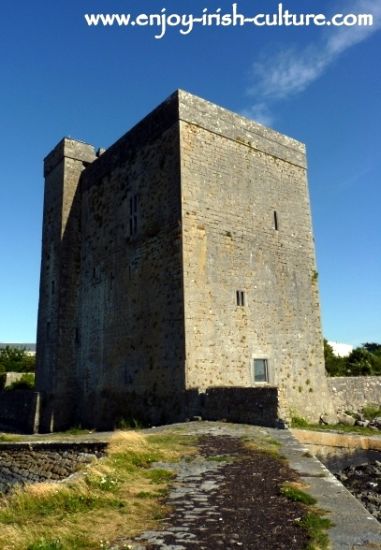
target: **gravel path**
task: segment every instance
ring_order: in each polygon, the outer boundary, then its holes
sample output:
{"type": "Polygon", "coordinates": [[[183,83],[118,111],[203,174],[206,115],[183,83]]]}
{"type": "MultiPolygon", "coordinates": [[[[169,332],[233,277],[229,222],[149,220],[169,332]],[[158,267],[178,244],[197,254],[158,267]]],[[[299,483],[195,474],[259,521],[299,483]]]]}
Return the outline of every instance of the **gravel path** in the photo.
{"type": "MultiPolygon", "coordinates": [[[[301,506],[280,495],[279,489],[283,482],[296,479],[295,473],[283,462],[268,453],[248,450],[242,443],[241,436],[247,434],[245,427],[203,426],[191,425],[189,433],[200,435],[199,446],[199,456],[191,460],[184,460],[177,464],[158,463],[154,466],[175,471],[176,477],[166,502],[171,506],[172,512],[165,522],[161,531],[147,531],[137,538],[132,547],[136,550],[166,549],[170,550],[195,549],[232,549],[243,548],[249,550],[300,550],[305,547],[308,537],[298,524],[303,512],[301,506]]],[[[267,433],[257,427],[257,437],[263,440],[267,433]]],[[[250,437],[254,429],[250,426],[250,437]]]]}

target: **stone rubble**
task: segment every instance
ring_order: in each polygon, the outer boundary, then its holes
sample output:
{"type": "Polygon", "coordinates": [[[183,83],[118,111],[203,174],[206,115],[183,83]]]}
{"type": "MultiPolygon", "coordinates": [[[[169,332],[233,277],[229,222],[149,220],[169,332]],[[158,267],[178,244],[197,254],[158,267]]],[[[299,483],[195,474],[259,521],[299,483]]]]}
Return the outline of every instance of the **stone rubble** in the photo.
{"type": "Polygon", "coordinates": [[[358,466],[350,465],[340,472],[336,476],[353,495],[360,500],[367,509],[377,520],[381,522],[381,462],[377,460],[368,463],[364,463],[358,466]]]}
{"type": "Polygon", "coordinates": [[[81,465],[87,464],[104,454],[104,450],[105,445],[98,445],[92,446],[87,445],[71,447],[68,445],[56,446],[50,449],[45,446],[41,448],[37,445],[32,448],[17,446],[2,449],[0,446],[0,493],[7,493],[10,489],[16,485],[24,485],[28,483],[36,483],[44,481],[57,481],[65,479],[76,472],[81,465]]]}

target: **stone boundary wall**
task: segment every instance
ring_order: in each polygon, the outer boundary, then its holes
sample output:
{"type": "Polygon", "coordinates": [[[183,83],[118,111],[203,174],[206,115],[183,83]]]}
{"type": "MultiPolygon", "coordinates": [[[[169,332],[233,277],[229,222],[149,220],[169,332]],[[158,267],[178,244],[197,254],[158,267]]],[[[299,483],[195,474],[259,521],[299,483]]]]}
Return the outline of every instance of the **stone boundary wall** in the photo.
{"type": "Polygon", "coordinates": [[[362,377],[333,377],[327,378],[329,388],[331,392],[336,410],[346,410],[354,412],[358,411],[368,405],[381,406],[381,376],[366,376],[362,377]]]}
{"type": "Polygon", "coordinates": [[[278,393],[276,387],[215,387],[207,390],[203,398],[202,415],[205,420],[220,420],[224,419],[230,422],[245,423],[273,427],[276,425],[278,413],[278,393]]]}
{"type": "Polygon", "coordinates": [[[40,403],[41,399],[40,393],[28,390],[13,390],[11,391],[0,391],[0,430],[4,430],[9,431],[25,433],[38,433],[39,423],[40,403]]]}
{"type": "Polygon", "coordinates": [[[0,443],[0,493],[7,493],[14,485],[47,481],[56,481],[64,479],[76,472],[82,466],[103,455],[106,443],[50,443],[42,444],[20,443],[0,443]]]}
{"type": "Polygon", "coordinates": [[[26,375],[29,376],[29,375],[33,375],[33,373],[25,372],[6,372],[1,374],[0,379],[0,385],[2,385],[1,389],[7,388],[13,384],[13,383],[18,382],[26,375]]]}

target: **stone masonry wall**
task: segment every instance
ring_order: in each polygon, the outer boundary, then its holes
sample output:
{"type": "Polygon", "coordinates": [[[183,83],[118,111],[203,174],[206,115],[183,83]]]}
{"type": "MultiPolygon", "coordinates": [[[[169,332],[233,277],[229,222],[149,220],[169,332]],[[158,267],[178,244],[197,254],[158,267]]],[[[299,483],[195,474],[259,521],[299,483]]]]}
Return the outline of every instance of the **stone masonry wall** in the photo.
{"type": "Polygon", "coordinates": [[[89,463],[104,454],[105,444],[98,443],[92,444],[50,444],[0,443],[0,493],[5,493],[15,485],[20,484],[33,483],[45,481],[55,481],[65,479],[77,471],[82,466],[89,463]]]}
{"type": "Polygon", "coordinates": [[[186,350],[186,387],[205,389],[211,386],[254,386],[252,366],[254,358],[267,358],[269,367],[269,383],[278,386],[281,415],[286,418],[295,412],[316,421],[323,411],[331,410],[325,378],[317,280],[307,184],[304,146],[297,142],[184,92],[180,92],[180,114],[183,238],[186,350]],[[245,291],[245,307],[236,306],[236,290],[245,291]],[[274,226],[276,213],[278,227],[274,226]]]}
{"type": "Polygon", "coordinates": [[[0,391],[0,430],[25,433],[34,433],[38,431],[39,427],[39,421],[41,400],[40,393],[29,390],[14,390],[10,391],[0,391]]]}
{"type": "Polygon", "coordinates": [[[80,406],[79,418],[87,425],[110,427],[120,418],[133,417],[156,423],[180,414],[181,402],[178,397],[184,388],[184,339],[181,252],[181,214],[179,160],[179,136],[177,115],[170,105],[152,114],[102,155],[85,173],[82,184],[82,200],[81,209],[82,233],[76,376],[79,384],[80,406]]]}
{"type": "Polygon", "coordinates": [[[217,388],[209,388],[202,397],[201,413],[203,418],[209,420],[225,420],[233,422],[269,426],[275,426],[278,413],[278,408],[277,389],[273,387],[221,387],[217,388]]]}
{"type": "Polygon", "coordinates": [[[381,407],[381,377],[373,376],[365,376],[363,377],[332,377],[328,378],[328,385],[332,395],[334,405],[336,410],[344,411],[348,410],[354,412],[359,411],[364,407],[368,405],[377,406],[381,407]]]}
{"type": "Polygon", "coordinates": [[[44,161],[46,176],[37,359],[37,387],[44,395],[42,426],[44,430],[61,429],[73,423],[100,428],[112,427],[119,419],[133,417],[156,423],[182,418],[197,405],[198,395],[211,387],[262,387],[253,380],[253,358],[268,360],[269,380],[264,386],[278,388],[280,414],[285,418],[296,413],[313,421],[331,410],[324,370],[317,280],[307,184],[305,152],[303,144],[179,90],[97,158],[93,147],[65,138],[44,161]],[[245,307],[236,304],[236,291],[245,293],[245,307]]]}
{"type": "Polygon", "coordinates": [[[45,392],[44,405],[41,426],[47,431],[75,424],[76,383],[75,370],[75,330],[77,315],[77,302],[81,227],[80,222],[79,181],[84,168],[95,159],[95,151],[93,147],[84,143],[64,138],[45,159],[44,164],[45,185],[39,308],[37,339],[37,358],[36,381],[38,391],[45,392]]]}

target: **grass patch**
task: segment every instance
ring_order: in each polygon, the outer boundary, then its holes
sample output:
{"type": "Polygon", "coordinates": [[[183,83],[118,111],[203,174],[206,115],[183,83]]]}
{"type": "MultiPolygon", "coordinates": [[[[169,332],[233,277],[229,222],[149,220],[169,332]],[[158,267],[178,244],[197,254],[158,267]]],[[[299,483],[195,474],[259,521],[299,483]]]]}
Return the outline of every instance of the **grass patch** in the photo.
{"type": "Polygon", "coordinates": [[[280,454],[280,443],[276,440],[268,436],[262,435],[264,436],[258,436],[254,438],[248,438],[246,437],[242,438],[244,445],[250,450],[261,452],[268,454],[274,458],[279,459],[283,458],[280,454]]]}
{"type": "Polygon", "coordinates": [[[356,426],[350,426],[343,424],[339,423],[334,425],[312,424],[307,424],[306,429],[314,431],[318,431],[339,433],[343,433],[374,436],[379,434],[380,432],[374,429],[355,425],[356,426]]]}
{"type": "Polygon", "coordinates": [[[110,441],[106,456],[85,467],[80,475],[64,483],[39,483],[16,489],[8,495],[0,498],[0,548],[7,550],[55,550],[100,549],[100,541],[107,541],[107,549],[116,535],[132,538],[146,529],[155,528],[158,519],[165,517],[167,510],[162,503],[162,496],[166,494],[169,483],[173,476],[171,472],[158,468],[150,470],[152,463],[157,461],[171,462],[192,454],[194,438],[171,433],[147,436],[132,431],[116,433],[110,441]]]}
{"type": "MultiPolygon", "coordinates": [[[[334,524],[327,518],[323,517],[323,512],[316,508],[316,499],[301,489],[305,485],[295,482],[289,482],[284,484],[280,489],[280,493],[292,501],[300,503],[303,511],[303,517],[298,520],[298,525],[306,531],[310,539],[306,550],[328,550],[329,546],[329,539],[326,530],[334,524]]],[[[280,443],[270,437],[262,436],[255,439],[244,438],[244,442],[246,447],[252,450],[266,453],[278,460],[284,459],[280,453],[280,443]]]]}
{"type": "Polygon", "coordinates": [[[315,510],[307,513],[305,517],[298,524],[307,531],[311,539],[306,550],[328,550],[329,546],[329,538],[326,531],[334,525],[328,518],[322,517],[322,515],[319,511],[315,510]]]}
{"type": "Polygon", "coordinates": [[[303,491],[294,484],[286,483],[281,487],[280,491],[282,495],[286,497],[290,500],[296,502],[300,502],[306,505],[312,505],[316,504],[316,499],[307,493],[303,491]]]}
{"type": "Polygon", "coordinates": [[[304,516],[300,519],[296,520],[299,526],[306,531],[310,539],[308,544],[306,550],[328,550],[329,546],[329,538],[327,532],[327,530],[334,525],[329,518],[324,517],[324,512],[315,507],[317,500],[309,494],[302,490],[300,488],[297,483],[285,483],[280,490],[281,494],[288,498],[289,500],[302,504],[304,509],[304,516]]]}
{"type": "Polygon", "coordinates": [[[291,419],[291,427],[294,428],[307,428],[309,427],[309,423],[304,418],[296,416],[293,416],[291,419]]]}
{"type": "Polygon", "coordinates": [[[49,540],[42,538],[34,543],[33,543],[28,546],[28,550],[61,550],[63,547],[61,541],[58,539],[51,539],[49,540]]]}
{"type": "Polygon", "coordinates": [[[141,491],[135,495],[139,498],[145,499],[148,498],[154,498],[159,495],[158,494],[153,492],[145,491],[141,491]]]}
{"type": "MultiPolygon", "coordinates": [[[[311,424],[303,418],[299,417],[292,417],[291,422],[291,428],[304,429],[315,431],[319,431],[339,433],[348,433],[364,435],[378,435],[380,432],[377,430],[370,428],[356,425],[352,426],[340,423],[334,424],[311,424]]],[[[372,414],[375,414],[374,419],[377,415],[381,416],[381,411],[377,411],[371,407],[372,414]]]]}
{"type": "Polygon", "coordinates": [[[1,434],[0,437],[0,442],[13,442],[22,440],[22,438],[16,435],[1,434]]]}
{"type": "Polygon", "coordinates": [[[373,406],[365,406],[361,411],[365,418],[370,421],[376,418],[377,417],[381,417],[381,407],[373,406]]]}
{"type": "Polygon", "coordinates": [[[65,435],[81,435],[90,433],[90,430],[82,428],[81,426],[72,426],[74,427],[70,428],[64,432],[61,432],[65,435]]]}
{"type": "Polygon", "coordinates": [[[207,462],[208,461],[215,462],[231,462],[235,459],[232,456],[228,455],[214,455],[206,457],[207,462]]]}
{"type": "Polygon", "coordinates": [[[153,483],[157,484],[161,484],[165,482],[169,481],[175,477],[173,473],[167,470],[163,469],[152,469],[147,472],[147,476],[153,483]]]}

